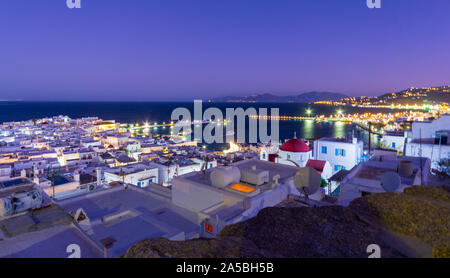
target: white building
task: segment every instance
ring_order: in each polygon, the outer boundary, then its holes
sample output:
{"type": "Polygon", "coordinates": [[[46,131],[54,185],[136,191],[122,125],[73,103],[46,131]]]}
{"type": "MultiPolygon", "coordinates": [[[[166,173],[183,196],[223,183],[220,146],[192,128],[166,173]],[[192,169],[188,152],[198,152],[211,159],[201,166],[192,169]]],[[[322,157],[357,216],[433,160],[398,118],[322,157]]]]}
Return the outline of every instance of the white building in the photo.
{"type": "Polygon", "coordinates": [[[397,150],[398,153],[404,153],[407,140],[407,136],[408,132],[404,131],[388,131],[383,135],[382,139],[382,143],[384,147],[388,147],[388,148],[397,150]]]}
{"type": "Polygon", "coordinates": [[[341,170],[350,170],[361,161],[361,157],[363,153],[363,142],[356,138],[352,138],[351,140],[343,138],[322,138],[314,141],[314,159],[328,161],[331,165],[333,174],[341,170]]]}
{"type": "Polygon", "coordinates": [[[339,186],[339,190],[338,203],[342,205],[346,206],[354,199],[368,194],[386,192],[381,185],[381,179],[382,175],[388,172],[392,172],[397,173],[400,177],[401,182],[398,188],[395,192],[400,193],[407,187],[415,185],[427,185],[430,171],[430,159],[424,158],[405,156],[397,156],[396,151],[388,151],[376,150],[374,156],[366,162],[362,162],[351,170],[342,181],[339,186]]]}
{"type": "MultiPolygon", "coordinates": [[[[174,178],[172,186],[172,201],[176,205],[197,213],[202,227],[203,236],[216,236],[224,226],[242,221],[255,216],[261,210],[266,207],[274,206],[285,200],[290,195],[301,196],[294,184],[294,177],[299,167],[280,164],[254,159],[238,161],[231,166],[209,169],[204,174],[195,172],[180,176],[174,178]]],[[[325,193],[321,187],[318,192],[308,197],[314,200],[321,200],[325,193]]]]}
{"type": "Polygon", "coordinates": [[[312,159],[312,152],[308,146],[303,140],[295,138],[295,135],[293,139],[287,140],[279,149],[278,144],[263,145],[260,150],[259,156],[260,160],[273,162],[297,167],[309,167],[315,169],[321,176],[324,180],[328,180],[332,176],[333,172],[330,163],[324,160],[318,160],[312,159]]]}
{"type": "Polygon", "coordinates": [[[118,134],[116,135],[108,135],[106,139],[104,144],[108,146],[112,146],[115,149],[117,149],[121,146],[125,144],[129,141],[129,138],[127,134],[118,134]]]}
{"type": "Polygon", "coordinates": [[[9,165],[0,165],[0,181],[9,179],[11,175],[11,166],[9,165]]]}
{"type": "Polygon", "coordinates": [[[280,148],[277,159],[275,157],[275,162],[288,165],[300,167],[305,167],[308,160],[312,158],[312,152],[306,143],[302,139],[297,139],[295,135],[294,138],[286,141],[280,148]]]}
{"type": "MultiPolygon", "coordinates": [[[[197,172],[201,170],[205,162],[199,159],[186,159],[176,160],[171,163],[167,160],[160,161],[154,162],[149,162],[148,164],[154,167],[158,168],[159,184],[167,186],[171,184],[174,177],[182,175],[193,172],[197,172]]],[[[206,166],[207,169],[217,167],[217,160],[210,160],[206,166]]]]}
{"type": "Polygon", "coordinates": [[[138,187],[147,187],[151,183],[158,183],[158,168],[139,163],[130,165],[117,167],[108,169],[104,171],[104,175],[105,183],[120,182],[132,184],[138,187]]]}
{"type": "Polygon", "coordinates": [[[275,157],[279,156],[278,155],[279,147],[278,143],[272,143],[272,142],[268,145],[264,145],[259,149],[260,160],[275,162],[275,157]]]}
{"type": "MultiPolygon", "coordinates": [[[[411,142],[407,143],[406,150],[406,156],[425,157],[431,159],[431,169],[439,169],[439,162],[444,161],[450,160],[450,145],[448,139],[442,140],[438,137],[433,138],[413,139],[411,142]]],[[[450,134],[450,131],[447,131],[447,134],[450,134]]]]}
{"type": "Polygon", "coordinates": [[[443,115],[438,119],[431,121],[423,121],[421,122],[417,121],[412,123],[412,139],[429,138],[434,138],[437,131],[441,130],[445,130],[450,128],[450,115],[446,114],[447,115],[443,115]]]}
{"type": "Polygon", "coordinates": [[[127,143],[125,148],[127,152],[127,155],[137,160],[139,159],[139,155],[141,154],[141,145],[139,141],[131,141],[127,143]]]}

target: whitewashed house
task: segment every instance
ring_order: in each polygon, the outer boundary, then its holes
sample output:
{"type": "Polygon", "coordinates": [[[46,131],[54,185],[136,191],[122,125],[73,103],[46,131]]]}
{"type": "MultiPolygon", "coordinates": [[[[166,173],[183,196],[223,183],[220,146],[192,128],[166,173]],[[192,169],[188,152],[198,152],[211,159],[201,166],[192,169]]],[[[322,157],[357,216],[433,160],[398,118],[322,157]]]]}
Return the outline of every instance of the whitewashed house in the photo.
{"type": "Polygon", "coordinates": [[[404,131],[388,131],[383,134],[382,141],[381,141],[383,146],[392,149],[396,150],[399,153],[404,153],[407,140],[407,136],[408,132],[404,131]]]}
{"type": "Polygon", "coordinates": [[[151,183],[158,183],[158,168],[140,163],[130,165],[117,167],[104,170],[104,177],[105,183],[122,182],[134,185],[138,187],[147,187],[151,183]]]}
{"type": "Polygon", "coordinates": [[[322,138],[314,141],[314,159],[328,161],[331,165],[333,174],[341,170],[350,170],[361,161],[361,157],[363,153],[363,142],[354,138],[350,139],[340,138],[322,138]]]}

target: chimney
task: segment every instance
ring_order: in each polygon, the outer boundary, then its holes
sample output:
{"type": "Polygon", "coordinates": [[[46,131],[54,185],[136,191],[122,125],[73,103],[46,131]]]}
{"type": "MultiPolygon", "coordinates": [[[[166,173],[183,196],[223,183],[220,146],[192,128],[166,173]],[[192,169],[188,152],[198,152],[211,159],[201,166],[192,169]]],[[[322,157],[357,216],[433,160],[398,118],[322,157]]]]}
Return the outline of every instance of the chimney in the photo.
{"type": "Polygon", "coordinates": [[[99,167],[96,168],[97,182],[97,186],[100,186],[101,184],[101,171],[99,167]]]}
{"type": "Polygon", "coordinates": [[[26,170],[24,169],[22,169],[20,173],[21,177],[26,177],[26,170]]]}
{"type": "Polygon", "coordinates": [[[80,181],[80,175],[78,171],[75,171],[74,174],[74,180],[78,182],[80,181]]]}
{"type": "Polygon", "coordinates": [[[353,137],[352,140],[352,144],[357,144],[357,140],[358,142],[357,138],[353,137]]]}

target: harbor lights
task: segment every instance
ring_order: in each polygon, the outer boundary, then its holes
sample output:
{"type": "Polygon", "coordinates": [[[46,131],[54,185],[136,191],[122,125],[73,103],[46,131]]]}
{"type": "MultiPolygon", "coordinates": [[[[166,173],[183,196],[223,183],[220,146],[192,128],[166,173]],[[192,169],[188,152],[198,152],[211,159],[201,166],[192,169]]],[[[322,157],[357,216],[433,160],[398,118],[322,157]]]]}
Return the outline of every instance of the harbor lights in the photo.
{"type": "Polygon", "coordinates": [[[310,116],[312,112],[312,111],[309,107],[306,111],[306,113],[308,116],[309,118],[310,116]]]}
{"type": "Polygon", "coordinates": [[[342,116],[343,112],[340,108],[338,111],[337,109],[337,114],[338,116],[342,116]]]}

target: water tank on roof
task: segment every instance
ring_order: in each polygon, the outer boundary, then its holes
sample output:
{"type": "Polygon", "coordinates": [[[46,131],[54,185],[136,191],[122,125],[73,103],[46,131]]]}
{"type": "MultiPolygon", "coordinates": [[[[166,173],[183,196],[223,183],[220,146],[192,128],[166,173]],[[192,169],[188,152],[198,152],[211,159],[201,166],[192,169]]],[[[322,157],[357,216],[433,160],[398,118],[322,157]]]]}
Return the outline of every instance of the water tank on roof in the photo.
{"type": "Polygon", "coordinates": [[[226,166],[228,167],[224,167],[216,168],[211,172],[210,177],[211,184],[216,187],[220,188],[224,188],[232,184],[237,183],[240,181],[241,174],[239,169],[237,167],[231,166],[226,166]]]}
{"type": "Polygon", "coordinates": [[[8,198],[0,198],[0,217],[6,217],[4,216],[12,215],[13,212],[12,207],[11,200],[8,198]]]}
{"type": "Polygon", "coordinates": [[[403,160],[401,161],[399,161],[398,168],[398,172],[400,176],[409,177],[413,174],[413,164],[411,161],[403,160]]]}

